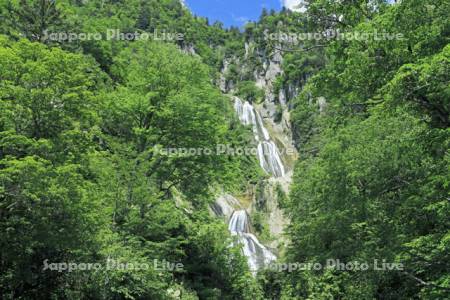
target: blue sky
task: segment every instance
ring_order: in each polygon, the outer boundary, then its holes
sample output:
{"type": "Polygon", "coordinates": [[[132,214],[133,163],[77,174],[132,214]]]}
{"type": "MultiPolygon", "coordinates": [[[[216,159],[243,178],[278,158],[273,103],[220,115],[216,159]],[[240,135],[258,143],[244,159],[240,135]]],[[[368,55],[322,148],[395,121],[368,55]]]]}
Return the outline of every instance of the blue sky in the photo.
{"type": "MultiPolygon", "coordinates": [[[[211,23],[218,20],[225,24],[226,27],[230,27],[231,25],[241,27],[248,21],[256,21],[259,17],[263,8],[279,10],[284,6],[295,11],[304,11],[301,7],[302,0],[180,0],[185,2],[191,11],[196,15],[204,17],[208,17],[211,23]]],[[[392,4],[395,0],[388,0],[392,4]]]]}
{"type": "Polygon", "coordinates": [[[253,21],[258,19],[264,6],[269,10],[273,8],[277,11],[281,9],[282,5],[280,0],[185,0],[186,4],[194,14],[204,17],[208,17],[211,23],[218,20],[225,24],[226,27],[232,26],[242,26],[249,20],[253,21]]]}

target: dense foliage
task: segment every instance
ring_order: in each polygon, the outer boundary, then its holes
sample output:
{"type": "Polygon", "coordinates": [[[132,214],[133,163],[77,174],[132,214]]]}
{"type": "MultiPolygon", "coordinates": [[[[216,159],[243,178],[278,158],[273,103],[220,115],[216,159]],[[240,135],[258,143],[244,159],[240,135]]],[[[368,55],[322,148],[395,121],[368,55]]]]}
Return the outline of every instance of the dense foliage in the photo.
{"type": "Polygon", "coordinates": [[[2,1],[2,32],[8,35],[0,36],[0,231],[0,294],[3,299],[174,299],[230,299],[258,297],[260,292],[240,251],[230,246],[231,238],[222,222],[211,217],[208,210],[216,184],[229,189],[240,189],[246,181],[259,176],[255,158],[220,155],[187,155],[162,151],[171,148],[215,148],[218,144],[246,145],[251,135],[234,117],[229,100],[221,95],[210,81],[211,67],[204,64],[201,58],[185,54],[174,44],[155,41],[132,42],[107,40],[60,42],[45,39],[46,31],[82,31],[91,27],[100,32],[110,28],[118,28],[125,31],[168,27],[175,30],[182,26],[186,33],[186,44],[199,39],[196,25],[200,22],[205,30],[215,30],[190,14],[176,1],[136,1],[132,3],[121,1],[56,2],[50,1],[2,1]],[[99,263],[103,268],[92,270],[55,271],[47,267],[53,263],[99,263]],[[152,266],[147,270],[107,268],[107,261],[152,266]],[[166,267],[166,263],[182,263],[182,269],[166,267]],[[179,13],[186,19],[176,19],[179,13]],[[156,261],[160,269],[152,268],[156,261]]]}
{"type": "MultiPolygon", "coordinates": [[[[335,1],[329,0],[308,0],[306,13],[263,11],[259,21],[248,23],[242,31],[192,15],[178,0],[58,0],[0,0],[0,298],[5,299],[447,299],[450,294],[450,186],[449,125],[450,97],[450,3],[446,0],[404,0],[392,5],[382,0],[335,1]],[[288,248],[280,254],[279,262],[326,264],[327,260],[367,263],[372,267],[365,271],[329,269],[284,271],[262,270],[254,278],[239,248],[230,246],[232,239],[222,221],[212,217],[208,208],[218,190],[244,193],[248,183],[256,185],[263,175],[254,156],[214,155],[216,145],[227,144],[236,148],[249,146],[253,134],[236,119],[229,99],[215,85],[223,78],[237,95],[251,102],[263,102],[265,94],[254,82],[274,56],[282,56],[282,72],[273,84],[275,99],[281,91],[286,93],[287,106],[277,107],[280,120],[284,109],[290,108],[292,131],[300,155],[289,196],[278,185],[275,190],[280,206],[290,218],[288,248]],[[50,32],[106,33],[110,28],[126,33],[182,32],[183,40],[149,41],[106,39],[59,41],[46,38],[50,32]],[[306,40],[296,44],[267,39],[267,34],[281,32],[301,33],[332,31],[370,33],[402,33],[402,39],[340,39],[306,40]],[[151,266],[148,270],[108,269],[57,271],[45,267],[52,263],[97,263],[103,266],[109,261],[151,266]],[[211,149],[213,155],[189,155],[165,150],[182,148],[211,149]],[[402,264],[402,270],[373,270],[374,261],[402,264]],[[174,268],[172,263],[181,263],[183,268],[174,268]]],[[[261,213],[252,214],[253,227],[262,240],[272,238],[261,213]]]]}
{"type": "Polygon", "coordinates": [[[295,102],[293,121],[301,139],[297,141],[302,155],[297,167],[289,205],[292,221],[289,231],[292,241],[286,261],[317,262],[325,264],[327,259],[337,259],[343,262],[368,262],[372,267],[375,260],[403,264],[403,270],[342,271],[337,270],[294,272],[287,276],[286,297],[317,299],[343,298],[348,299],[446,299],[450,292],[448,269],[450,265],[449,220],[449,171],[450,51],[449,40],[450,28],[449,15],[450,7],[448,1],[406,1],[387,7],[370,1],[359,1],[343,6],[320,0],[309,2],[308,18],[319,28],[340,28],[345,31],[402,33],[405,37],[400,40],[379,40],[329,41],[325,46],[327,64],[310,79],[295,102]],[[327,104],[326,113],[318,114],[316,105],[320,97],[325,97],[327,104]],[[344,16],[330,23],[336,15],[344,16]]]}

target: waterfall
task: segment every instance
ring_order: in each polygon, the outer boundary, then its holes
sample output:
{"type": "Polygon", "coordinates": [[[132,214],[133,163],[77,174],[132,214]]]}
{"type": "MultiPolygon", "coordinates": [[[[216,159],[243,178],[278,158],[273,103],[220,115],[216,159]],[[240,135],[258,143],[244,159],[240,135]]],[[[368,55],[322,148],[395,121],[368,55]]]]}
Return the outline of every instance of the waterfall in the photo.
{"type": "MultiPolygon", "coordinates": [[[[240,121],[244,125],[251,125],[252,127],[254,138],[257,143],[257,155],[261,168],[267,173],[274,177],[285,177],[285,170],[278,147],[271,138],[267,129],[264,125],[262,118],[258,111],[247,101],[244,102],[235,96],[234,107],[240,121]]],[[[254,274],[261,268],[268,265],[273,261],[276,260],[276,256],[258,241],[257,237],[251,233],[251,226],[247,212],[244,210],[235,210],[231,216],[228,226],[228,228],[232,235],[237,237],[237,242],[241,244],[243,248],[243,253],[247,258],[250,269],[254,274]]]]}
{"type": "Polygon", "coordinates": [[[250,269],[254,274],[260,268],[268,265],[272,261],[276,260],[276,256],[271,252],[263,245],[259,242],[255,235],[250,232],[250,224],[247,212],[244,210],[239,210],[234,212],[230,220],[228,228],[232,235],[237,236],[238,241],[243,247],[243,253],[247,258],[250,269]]]}
{"type": "Polygon", "coordinates": [[[248,101],[242,102],[240,98],[235,97],[234,108],[242,124],[247,125],[252,125],[254,137],[258,144],[257,148],[258,158],[261,168],[267,173],[277,177],[282,177],[285,175],[285,171],[278,148],[271,138],[264,124],[260,115],[248,101]]]}

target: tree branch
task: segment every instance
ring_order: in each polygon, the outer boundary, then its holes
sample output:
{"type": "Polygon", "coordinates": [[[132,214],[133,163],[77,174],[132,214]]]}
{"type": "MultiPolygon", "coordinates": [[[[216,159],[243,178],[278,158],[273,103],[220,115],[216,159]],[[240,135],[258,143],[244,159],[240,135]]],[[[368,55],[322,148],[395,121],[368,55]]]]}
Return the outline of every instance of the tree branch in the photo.
{"type": "Polygon", "coordinates": [[[273,47],[280,52],[306,52],[316,48],[323,48],[327,45],[318,44],[320,45],[315,45],[310,47],[298,49],[283,49],[276,46],[273,47]]]}
{"type": "Polygon", "coordinates": [[[424,286],[433,287],[447,291],[450,291],[450,288],[449,288],[434,284],[435,283],[427,282],[406,271],[404,271],[403,274],[407,275],[407,276],[416,281],[422,285],[424,286]]]}

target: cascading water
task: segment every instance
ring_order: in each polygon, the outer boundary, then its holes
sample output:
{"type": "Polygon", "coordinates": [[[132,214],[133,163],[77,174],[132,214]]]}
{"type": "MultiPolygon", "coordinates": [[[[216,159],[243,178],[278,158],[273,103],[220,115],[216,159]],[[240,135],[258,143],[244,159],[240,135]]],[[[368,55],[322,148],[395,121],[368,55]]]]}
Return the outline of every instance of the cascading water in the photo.
{"type": "Polygon", "coordinates": [[[247,257],[250,270],[254,273],[263,266],[267,266],[271,262],[276,260],[276,256],[269,251],[266,247],[259,242],[255,235],[250,232],[250,225],[247,212],[244,210],[239,210],[234,212],[230,220],[228,228],[232,235],[237,236],[238,240],[243,246],[243,254],[247,257]]]}
{"type": "MultiPolygon", "coordinates": [[[[242,124],[247,125],[251,125],[255,139],[258,144],[257,149],[258,158],[260,165],[264,171],[276,178],[285,176],[285,169],[281,159],[279,150],[269,134],[258,111],[247,101],[244,102],[235,96],[234,107],[242,124]]],[[[276,259],[275,255],[259,242],[255,235],[250,232],[251,228],[248,215],[245,210],[234,211],[230,219],[228,228],[232,235],[237,236],[238,242],[243,245],[243,253],[247,258],[251,270],[254,274],[259,269],[269,264],[276,259]]]]}
{"type": "Polygon", "coordinates": [[[263,123],[261,116],[248,101],[242,102],[242,100],[236,97],[235,100],[234,107],[242,124],[247,125],[252,125],[254,136],[258,144],[257,149],[259,163],[263,170],[275,177],[283,177],[285,174],[285,169],[282,162],[279,151],[275,143],[271,139],[269,134],[263,123]]]}

